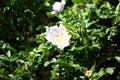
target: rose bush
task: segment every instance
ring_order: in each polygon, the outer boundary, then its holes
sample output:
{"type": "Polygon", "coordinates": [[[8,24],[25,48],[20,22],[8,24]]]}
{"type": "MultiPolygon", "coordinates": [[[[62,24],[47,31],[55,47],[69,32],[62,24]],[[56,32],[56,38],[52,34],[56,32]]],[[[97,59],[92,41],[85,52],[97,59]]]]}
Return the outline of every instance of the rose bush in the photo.
{"type": "Polygon", "coordinates": [[[0,7],[0,53],[1,51],[0,58],[0,80],[119,80],[120,78],[119,74],[120,74],[120,43],[120,0],[103,0],[105,1],[99,0],[60,0],[56,1],[56,0],[25,0],[24,1],[18,0],[12,0],[4,1],[6,0],[1,0],[0,7]]]}

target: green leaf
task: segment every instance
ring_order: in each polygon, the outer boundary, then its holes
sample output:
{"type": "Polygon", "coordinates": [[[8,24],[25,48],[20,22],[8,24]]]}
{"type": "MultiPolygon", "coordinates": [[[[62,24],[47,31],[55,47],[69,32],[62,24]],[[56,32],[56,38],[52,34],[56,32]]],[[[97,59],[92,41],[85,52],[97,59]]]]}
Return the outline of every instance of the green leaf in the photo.
{"type": "Polygon", "coordinates": [[[103,68],[101,69],[100,70],[97,75],[98,75],[99,78],[103,76],[105,73],[103,68]]]}
{"type": "Polygon", "coordinates": [[[106,72],[111,75],[113,74],[115,68],[114,67],[110,67],[106,69],[106,72]]]}
{"type": "Polygon", "coordinates": [[[11,56],[11,54],[10,50],[8,50],[7,55],[10,59],[11,56]]]}
{"type": "Polygon", "coordinates": [[[48,66],[50,63],[50,61],[46,61],[44,64],[44,67],[48,66]]]}
{"type": "Polygon", "coordinates": [[[4,55],[0,55],[0,59],[7,61],[9,61],[9,58],[8,57],[4,55]]]}
{"type": "Polygon", "coordinates": [[[118,16],[114,19],[113,24],[116,24],[120,22],[120,16],[118,16]]]}
{"type": "Polygon", "coordinates": [[[40,44],[38,48],[38,52],[43,52],[46,48],[45,44],[43,43],[44,44],[40,44]]]}
{"type": "Polygon", "coordinates": [[[120,11],[120,1],[116,8],[116,11],[120,11]]]}
{"type": "Polygon", "coordinates": [[[54,80],[54,79],[56,75],[56,71],[57,73],[56,69],[55,69],[51,71],[51,75],[50,80],[54,80]]]}
{"type": "Polygon", "coordinates": [[[53,63],[57,62],[57,59],[55,58],[54,57],[51,61],[51,63],[53,63]]]}
{"type": "Polygon", "coordinates": [[[13,54],[10,59],[11,62],[16,60],[19,56],[15,54],[13,54]]]}
{"type": "Polygon", "coordinates": [[[50,6],[50,3],[46,1],[44,5],[48,7],[50,6]]]}
{"type": "Polygon", "coordinates": [[[117,56],[114,58],[118,61],[120,61],[120,57],[118,56],[117,56]]]}
{"type": "Polygon", "coordinates": [[[7,67],[9,67],[9,65],[2,62],[0,62],[0,65],[7,67]]]}
{"type": "Polygon", "coordinates": [[[6,69],[0,69],[0,74],[3,74],[5,70],[6,69]]]}

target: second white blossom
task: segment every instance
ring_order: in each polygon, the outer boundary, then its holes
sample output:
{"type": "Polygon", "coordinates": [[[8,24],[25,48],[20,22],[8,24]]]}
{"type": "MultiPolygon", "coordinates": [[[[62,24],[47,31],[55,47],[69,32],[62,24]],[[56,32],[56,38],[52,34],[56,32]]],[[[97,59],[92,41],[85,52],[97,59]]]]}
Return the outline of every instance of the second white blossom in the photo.
{"type": "Polygon", "coordinates": [[[61,0],[61,2],[55,2],[53,6],[53,11],[51,13],[53,14],[62,12],[66,3],[66,1],[65,0],[61,0]]]}

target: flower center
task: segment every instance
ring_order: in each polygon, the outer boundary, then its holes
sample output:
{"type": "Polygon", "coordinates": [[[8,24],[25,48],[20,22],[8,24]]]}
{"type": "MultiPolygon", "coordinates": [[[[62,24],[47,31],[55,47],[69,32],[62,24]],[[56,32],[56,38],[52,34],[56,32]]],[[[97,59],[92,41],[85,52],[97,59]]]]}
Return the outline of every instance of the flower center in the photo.
{"type": "Polygon", "coordinates": [[[63,43],[65,40],[65,38],[61,35],[59,35],[56,37],[55,38],[56,43],[60,44],[58,43],[63,43]]]}

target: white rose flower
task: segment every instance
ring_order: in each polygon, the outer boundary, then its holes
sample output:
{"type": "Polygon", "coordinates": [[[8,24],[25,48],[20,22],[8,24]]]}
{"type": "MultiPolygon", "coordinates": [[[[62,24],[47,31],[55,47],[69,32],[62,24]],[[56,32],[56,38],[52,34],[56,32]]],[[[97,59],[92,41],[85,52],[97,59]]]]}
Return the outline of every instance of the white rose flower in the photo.
{"type": "Polygon", "coordinates": [[[62,12],[66,3],[66,2],[67,1],[63,0],[60,2],[55,2],[53,6],[53,11],[50,13],[54,14],[57,13],[62,12]]]}
{"type": "Polygon", "coordinates": [[[55,45],[60,49],[62,50],[69,45],[69,41],[71,37],[71,35],[68,35],[68,32],[66,32],[66,29],[64,25],[60,24],[59,28],[57,25],[56,25],[46,29],[46,31],[47,35],[45,37],[48,41],[55,45]]]}

